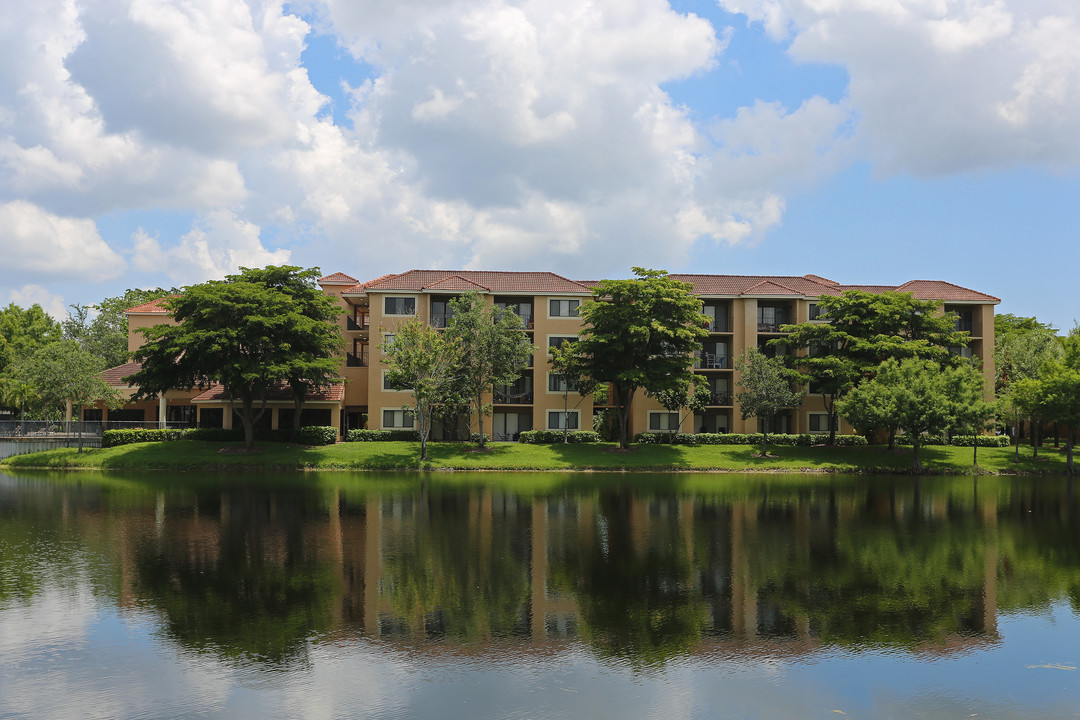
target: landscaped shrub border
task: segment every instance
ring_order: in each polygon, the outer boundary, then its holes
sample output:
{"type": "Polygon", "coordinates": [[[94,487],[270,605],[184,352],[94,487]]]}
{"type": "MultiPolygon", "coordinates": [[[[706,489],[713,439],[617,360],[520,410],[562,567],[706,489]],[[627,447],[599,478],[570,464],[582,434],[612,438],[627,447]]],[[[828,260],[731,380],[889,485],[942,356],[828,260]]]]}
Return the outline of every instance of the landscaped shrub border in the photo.
{"type": "MultiPolygon", "coordinates": [[[[102,435],[102,447],[105,448],[140,442],[164,442],[184,439],[211,442],[238,442],[244,439],[242,429],[200,428],[180,429],[130,428],[105,430],[102,435]]],[[[331,426],[304,426],[299,429],[296,438],[297,444],[313,446],[334,444],[337,439],[337,430],[331,426]]],[[[290,442],[292,434],[291,430],[256,430],[255,439],[261,442],[290,442]]]]}
{"type": "Polygon", "coordinates": [[[345,438],[346,442],[402,441],[419,441],[419,432],[415,430],[385,430],[363,429],[353,429],[348,432],[345,438]]]}
{"type": "MultiPolygon", "coordinates": [[[[940,436],[922,436],[921,441],[921,446],[942,446],[949,445],[959,447],[972,447],[973,439],[977,439],[978,447],[1007,447],[1011,445],[1011,440],[1008,436],[1000,435],[981,435],[977,436],[967,435],[956,435],[949,440],[940,436]]],[[[896,444],[903,445],[912,445],[912,440],[910,436],[898,435],[896,439],[896,444]]]]}
{"type": "MultiPolygon", "coordinates": [[[[760,445],[762,441],[762,434],[712,433],[700,433],[696,434],[684,433],[641,433],[634,437],[634,442],[640,444],[712,445],[760,445]]],[[[768,437],[768,444],[780,446],[808,446],[821,445],[827,443],[827,436],[814,434],[793,434],[771,433],[768,437]]],[[[834,447],[859,447],[867,445],[866,438],[856,435],[836,435],[834,447]]]]}
{"type": "MultiPolygon", "coordinates": [[[[564,442],[564,430],[531,430],[519,433],[518,440],[524,444],[555,444],[564,442]]],[[[595,443],[600,441],[599,433],[594,431],[578,430],[572,430],[565,433],[566,443],[595,443]]]]}

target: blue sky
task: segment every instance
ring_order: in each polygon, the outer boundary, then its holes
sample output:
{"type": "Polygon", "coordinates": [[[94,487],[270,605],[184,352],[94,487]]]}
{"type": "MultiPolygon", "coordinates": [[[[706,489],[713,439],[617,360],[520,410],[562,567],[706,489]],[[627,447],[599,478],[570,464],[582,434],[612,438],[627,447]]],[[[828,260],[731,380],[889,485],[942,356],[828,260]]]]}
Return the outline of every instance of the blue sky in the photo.
{"type": "Polygon", "coordinates": [[[911,279],[944,279],[1003,298],[999,311],[1036,316],[1066,330],[1080,317],[1074,287],[1080,179],[1080,8],[1062,0],[515,0],[301,0],[46,0],[13,9],[0,35],[0,302],[40,303],[58,316],[72,303],[90,303],[132,287],[186,285],[252,266],[283,262],[366,278],[416,267],[550,270],[580,279],[625,276],[635,264],[678,272],[817,274],[846,283],[898,284],[911,279]]]}

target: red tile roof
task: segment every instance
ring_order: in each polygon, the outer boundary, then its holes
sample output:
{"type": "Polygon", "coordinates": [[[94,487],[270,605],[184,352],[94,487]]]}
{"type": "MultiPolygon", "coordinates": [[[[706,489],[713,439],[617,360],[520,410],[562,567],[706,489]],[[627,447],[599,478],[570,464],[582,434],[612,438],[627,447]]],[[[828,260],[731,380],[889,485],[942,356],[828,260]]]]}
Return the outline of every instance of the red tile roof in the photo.
{"type": "Polygon", "coordinates": [[[896,288],[899,292],[911,292],[916,299],[967,302],[995,303],[1000,302],[999,298],[943,281],[912,280],[896,288]]]}
{"type": "Polygon", "coordinates": [[[358,280],[344,273],[339,272],[320,278],[317,282],[320,284],[348,284],[353,285],[358,283],[358,280]]]}
{"type": "Polygon", "coordinates": [[[466,291],[472,290],[479,291],[483,291],[487,289],[486,287],[470,280],[459,275],[455,274],[433,283],[423,289],[427,290],[466,291]]]}
{"type": "MultiPolygon", "coordinates": [[[[315,401],[340,402],[344,396],[344,383],[337,383],[325,389],[309,392],[307,401],[315,401]]],[[[206,391],[192,398],[192,402],[205,402],[226,401],[230,399],[222,385],[215,383],[206,391]]],[[[291,388],[286,383],[280,383],[267,391],[266,401],[283,401],[292,402],[294,398],[291,388]]]]}
{"type": "Polygon", "coordinates": [[[837,294],[834,283],[819,282],[809,277],[793,276],[766,276],[679,274],[673,274],[669,277],[692,284],[696,295],[726,295],[730,296],[751,295],[781,295],[814,297],[837,294]],[[759,286],[765,287],[763,283],[769,283],[772,287],[763,291],[753,290],[759,286]]]}
{"type": "Polygon", "coordinates": [[[479,289],[494,293],[590,294],[590,287],[550,272],[528,272],[448,270],[411,270],[404,273],[384,276],[348,289],[346,294],[370,291],[410,291],[417,292],[434,289],[440,289],[439,284],[448,278],[455,277],[473,284],[479,289]]]}
{"type": "Polygon", "coordinates": [[[107,384],[113,387],[131,387],[127,383],[123,382],[122,378],[129,376],[141,369],[141,363],[135,362],[130,362],[115,367],[104,370],[99,375],[107,384]]]}
{"type": "Polygon", "coordinates": [[[164,298],[161,298],[126,309],[124,314],[168,314],[169,311],[164,307],[163,303],[168,299],[179,296],[175,295],[164,298]]]}

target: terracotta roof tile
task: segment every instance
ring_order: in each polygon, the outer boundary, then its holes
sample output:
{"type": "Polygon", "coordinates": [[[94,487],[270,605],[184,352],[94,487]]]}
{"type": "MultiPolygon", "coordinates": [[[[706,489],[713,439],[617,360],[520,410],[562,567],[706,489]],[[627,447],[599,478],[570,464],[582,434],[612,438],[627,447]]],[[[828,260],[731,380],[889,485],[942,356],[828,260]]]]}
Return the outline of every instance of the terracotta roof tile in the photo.
{"type": "MultiPolygon", "coordinates": [[[[317,401],[340,402],[344,396],[344,383],[337,383],[325,389],[309,393],[308,401],[317,401]]],[[[205,402],[226,401],[230,398],[221,384],[216,383],[207,390],[192,398],[192,402],[205,402]]],[[[294,397],[290,387],[284,383],[279,383],[268,391],[266,398],[270,402],[281,401],[293,402],[294,397]]]]}
{"type": "Polygon", "coordinates": [[[471,290],[484,291],[490,289],[459,275],[453,275],[448,277],[441,279],[424,288],[426,290],[467,291],[471,290]]]}
{"type": "MultiPolygon", "coordinates": [[[[750,289],[764,282],[770,282],[789,290],[786,294],[813,297],[836,294],[835,285],[822,283],[802,276],[754,276],[732,275],[673,274],[669,277],[692,284],[695,293],[701,295],[719,295],[738,296],[749,293],[750,289]]],[[[774,292],[765,294],[779,294],[774,292]]]]}
{"type": "Polygon", "coordinates": [[[115,367],[104,370],[99,375],[107,384],[113,387],[131,387],[127,383],[123,382],[122,378],[129,376],[141,369],[141,363],[135,362],[130,362],[115,367]]]}
{"type": "Polygon", "coordinates": [[[834,281],[814,274],[808,274],[804,276],[805,278],[822,284],[835,286],[840,284],[834,281]]]}
{"type": "Polygon", "coordinates": [[[164,307],[163,303],[167,300],[176,297],[181,297],[178,295],[174,295],[165,298],[161,298],[126,309],[124,314],[168,314],[169,311],[164,307]]]}
{"type": "Polygon", "coordinates": [[[456,276],[482,287],[494,293],[588,294],[591,288],[550,272],[469,271],[465,270],[450,271],[446,270],[411,270],[404,273],[386,276],[361,284],[365,291],[421,291],[451,276],[456,276]]]}
{"type": "Polygon", "coordinates": [[[347,284],[354,285],[358,283],[356,279],[344,273],[339,272],[320,278],[317,282],[321,284],[347,284]]]}
{"type": "Polygon", "coordinates": [[[776,295],[785,296],[802,294],[789,287],[777,282],[770,280],[765,280],[751,287],[744,291],[743,295],[776,295]]]}
{"type": "Polygon", "coordinates": [[[899,292],[911,292],[916,299],[949,301],[958,302],[995,303],[1000,302],[999,298],[943,281],[912,280],[896,288],[899,292]]]}

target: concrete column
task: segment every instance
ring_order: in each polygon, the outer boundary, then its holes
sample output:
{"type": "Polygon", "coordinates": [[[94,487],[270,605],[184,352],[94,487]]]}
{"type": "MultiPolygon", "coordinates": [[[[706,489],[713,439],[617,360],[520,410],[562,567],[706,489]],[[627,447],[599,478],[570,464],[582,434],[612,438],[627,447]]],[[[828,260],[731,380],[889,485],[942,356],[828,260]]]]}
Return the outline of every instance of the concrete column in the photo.
{"type": "Polygon", "coordinates": [[[73,418],[73,402],[68,398],[65,402],[65,413],[64,418],[65,422],[70,422],[73,418]]]}
{"type": "Polygon", "coordinates": [[[166,412],[167,404],[165,394],[163,393],[159,395],[158,402],[158,418],[159,428],[163,429],[166,428],[166,412]]]}

